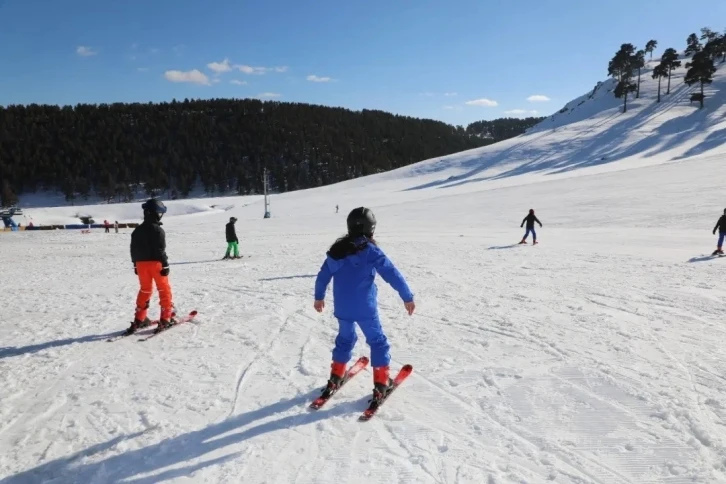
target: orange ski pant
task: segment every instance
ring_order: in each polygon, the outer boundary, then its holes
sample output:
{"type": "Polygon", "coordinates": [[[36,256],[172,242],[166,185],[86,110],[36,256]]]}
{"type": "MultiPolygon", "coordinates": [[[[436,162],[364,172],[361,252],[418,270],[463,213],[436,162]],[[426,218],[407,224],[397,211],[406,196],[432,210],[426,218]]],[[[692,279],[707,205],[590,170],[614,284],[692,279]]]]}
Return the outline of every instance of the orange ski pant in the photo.
{"type": "Polygon", "coordinates": [[[159,295],[161,310],[160,318],[168,320],[172,317],[173,304],[172,303],[172,293],[168,278],[168,276],[161,276],[162,265],[161,262],[147,261],[136,262],[136,269],[140,284],[140,288],[136,302],[136,319],[143,320],[147,317],[147,313],[152,295],[153,291],[153,285],[155,282],[159,295]]]}

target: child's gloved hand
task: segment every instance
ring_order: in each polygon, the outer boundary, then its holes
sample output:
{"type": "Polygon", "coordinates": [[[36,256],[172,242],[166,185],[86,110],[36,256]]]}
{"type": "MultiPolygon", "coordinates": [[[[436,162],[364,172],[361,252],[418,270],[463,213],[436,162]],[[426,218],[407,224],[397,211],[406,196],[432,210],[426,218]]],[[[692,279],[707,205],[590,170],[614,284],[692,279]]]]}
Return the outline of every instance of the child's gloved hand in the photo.
{"type": "Polygon", "coordinates": [[[316,300],[314,303],[314,308],[318,313],[322,312],[325,306],[325,302],[322,300],[316,300]]]}
{"type": "Polygon", "coordinates": [[[412,300],[411,302],[408,302],[404,303],[405,308],[410,316],[411,315],[412,315],[415,309],[415,304],[412,300]]]}

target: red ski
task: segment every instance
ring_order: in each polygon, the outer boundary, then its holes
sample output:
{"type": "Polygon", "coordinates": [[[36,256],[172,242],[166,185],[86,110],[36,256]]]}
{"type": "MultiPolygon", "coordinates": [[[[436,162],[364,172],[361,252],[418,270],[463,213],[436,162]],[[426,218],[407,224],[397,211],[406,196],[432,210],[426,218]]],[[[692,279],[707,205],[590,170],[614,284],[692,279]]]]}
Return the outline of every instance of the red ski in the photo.
{"type": "Polygon", "coordinates": [[[137,341],[146,341],[152,338],[157,335],[183,323],[191,321],[197,315],[197,311],[193,310],[186,316],[180,319],[172,321],[172,325],[166,328],[167,329],[160,330],[158,326],[157,327],[152,334],[144,338],[141,338],[137,341]]]}
{"type": "Polygon", "coordinates": [[[399,371],[394,379],[390,389],[380,401],[371,401],[370,405],[357,420],[361,421],[368,421],[376,414],[378,410],[394,391],[396,389],[400,386],[413,371],[412,365],[406,363],[399,371]]]}
{"type": "Polygon", "coordinates": [[[319,409],[351,379],[367,366],[369,362],[368,357],[362,356],[349,368],[344,378],[341,382],[337,389],[331,390],[327,388],[324,389],[322,395],[317,398],[310,404],[309,408],[315,410],[319,409]]]}

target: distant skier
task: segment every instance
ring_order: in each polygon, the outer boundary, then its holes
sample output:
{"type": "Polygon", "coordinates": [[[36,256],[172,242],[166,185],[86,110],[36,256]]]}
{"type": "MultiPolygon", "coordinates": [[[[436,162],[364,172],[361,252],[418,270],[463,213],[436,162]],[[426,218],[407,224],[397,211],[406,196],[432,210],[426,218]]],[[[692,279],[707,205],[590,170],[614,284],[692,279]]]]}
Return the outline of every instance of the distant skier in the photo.
{"type": "Polygon", "coordinates": [[[152,198],[142,205],[144,216],[143,222],[132,231],[130,249],[134,272],[138,275],[140,287],[136,302],[135,319],[125,333],[130,334],[141,328],[149,326],[150,322],[147,316],[154,282],[159,294],[161,312],[157,331],[172,325],[173,310],[172,293],[168,278],[169,272],[169,265],[166,251],[165,232],[161,226],[161,219],[167,209],[163,203],[152,198]]]}
{"type": "Polygon", "coordinates": [[[115,233],[118,233],[119,226],[118,221],[115,221],[114,224],[115,233]]]}
{"type": "Polygon", "coordinates": [[[110,225],[108,221],[109,220],[104,220],[104,223],[105,233],[110,233],[110,225]]]}
{"type": "Polygon", "coordinates": [[[726,209],[724,209],[724,213],[719,219],[713,230],[713,234],[715,235],[717,230],[719,231],[719,236],[717,248],[711,255],[723,255],[724,253],[722,248],[724,240],[726,237],[726,209]]]}
{"type": "Polygon", "coordinates": [[[535,215],[534,209],[530,209],[528,214],[523,220],[520,227],[524,227],[526,222],[526,232],[520,244],[527,244],[526,240],[531,231],[533,238],[533,245],[537,244],[537,237],[536,232],[534,226],[535,222],[539,224],[542,228],[542,224],[535,215]]]}
{"type": "Polygon", "coordinates": [[[340,212],[339,211],[339,207],[340,206],[336,205],[336,213],[340,212]]]}
{"type": "Polygon", "coordinates": [[[226,240],[228,244],[226,252],[222,260],[229,259],[239,259],[239,242],[236,234],[235,225],[237,218],[231,217],[229,222],[226,226],[226,240]],[[234,256],[230,258],[230,253],[233,249],[234,256]]]}
{"type": "Polygon", "coordinates": [[[356,322],[363,333],[370,348],[374,382],[373,401],[379,403],[389,390],[392,381],[389,375],[390,356],[388,340],[382,329],[377,306],[377,288],[374,282],[376,272],[398,292],[409,315],[413,314],[415,308],[414,297],[403,276],[379,247],[373,238],[377,220],[370,209],[361,207],[351,211],[347,218],[348,233],[331,246],[316,279],[314,294],[315,298],[314,309],[321,313],[325,306],[324,299],[328,284],[333,278],[334,316],[338,319],[339,329],[332,354],[331,375],[324,393],[336,390],[346,376],[346,365],[351,359],[353,349],[357,341],[356,322]]]}

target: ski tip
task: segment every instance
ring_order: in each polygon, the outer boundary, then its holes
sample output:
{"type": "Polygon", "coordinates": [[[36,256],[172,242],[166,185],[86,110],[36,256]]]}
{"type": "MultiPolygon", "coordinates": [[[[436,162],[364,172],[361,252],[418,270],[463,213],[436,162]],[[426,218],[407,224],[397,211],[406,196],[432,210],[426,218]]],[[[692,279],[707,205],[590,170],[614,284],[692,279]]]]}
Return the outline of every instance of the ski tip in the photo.
{"type": "Polygon", "coordinates": [[[401,370],[404,371],[411,372],[413,370],[413,366],[411,364],[407,364],[403,366],[401,370]]]}
{"type": "Polygon", "coordinates": [[[359,361],[364,362],[366,364],[370,363],[369,362],[369,358],[367,356],[363,356],[359,358],[359,361]]]}
{"type": "Polygon", "coordinates": [[[194,310],[190,312],[189,315],[192,316],[192,317],[197,315],[198,314],[197,310],[194,310]]]}

